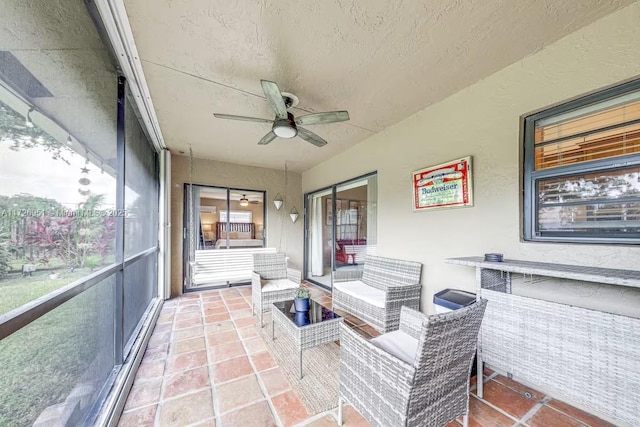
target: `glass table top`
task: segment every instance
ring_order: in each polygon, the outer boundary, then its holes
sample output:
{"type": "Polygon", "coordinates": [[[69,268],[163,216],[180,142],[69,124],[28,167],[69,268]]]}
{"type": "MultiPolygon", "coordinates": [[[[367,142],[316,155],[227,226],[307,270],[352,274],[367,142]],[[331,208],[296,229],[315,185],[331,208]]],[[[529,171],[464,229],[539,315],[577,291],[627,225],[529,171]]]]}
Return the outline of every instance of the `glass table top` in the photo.
{"type": "Polygon", "coordinates": [[[308,311],[298,312],[295,311],[295,307],[294,300],[290,300],[274,303],[275,307],[294,323],[296,325],[300,327],[319,323],[340,318],[340,316],[312,299],[311,298],[308,311]]]}

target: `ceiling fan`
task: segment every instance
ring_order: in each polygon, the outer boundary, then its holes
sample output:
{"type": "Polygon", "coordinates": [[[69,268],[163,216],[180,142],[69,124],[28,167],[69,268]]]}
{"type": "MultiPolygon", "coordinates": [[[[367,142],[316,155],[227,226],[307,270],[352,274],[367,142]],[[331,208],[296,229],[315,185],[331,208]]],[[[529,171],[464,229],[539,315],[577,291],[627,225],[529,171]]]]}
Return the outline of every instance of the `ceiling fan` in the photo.
{"type": "Polygon", "coordinates": [[[275,112],[275,119],[271,120],[267,119],[233,115],[214,113],[214,117],[219,118],[255,122],[272,123],[272,130],[263,137],[258,143],[260,145],[267,145],[277,137],[286,138],[292,138],[298,136],[316,146],[321,147],[327,144],[325,140],[316,134],[298,125],[310,125],[340,122],[349,120],[349,115],[347,111],[339,111],[315,113],[309,114],[297,118],[291,113],[286,110],[298,104],[298,99],[295,95],[285,92],[281,92],[277,84],[273,82],[265,80],[261,80],[261,85],[267,100],[275,112]]]}
{"type": "Polygon", "coordinates": [[[254,199],[253,198],[249,199],[247,197],[244,193],[242,196],[243,197],[239,199],[239,204],[242,206],[247,206],[250,204],[260,204],[261,202],[260,200],[254,199]]]}

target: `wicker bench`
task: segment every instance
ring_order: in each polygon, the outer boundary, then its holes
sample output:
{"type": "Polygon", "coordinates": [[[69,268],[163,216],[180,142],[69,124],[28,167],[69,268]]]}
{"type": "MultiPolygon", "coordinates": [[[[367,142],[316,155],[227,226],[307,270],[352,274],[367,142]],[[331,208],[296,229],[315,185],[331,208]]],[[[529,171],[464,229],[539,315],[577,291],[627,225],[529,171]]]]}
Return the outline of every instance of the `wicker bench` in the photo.
{"type": "Polygon", "coordinates": [[[333,308],[343,310],[363,320],[379,331],[383,333],[398,329],[401,307],[406,306],[418,310],[419,306],[421,287],[420,279],[422,264],[417,262],[401,260],[370,255],[366,255],[363,270],[349,270],[339,269],[333,272],[333,308]]]}

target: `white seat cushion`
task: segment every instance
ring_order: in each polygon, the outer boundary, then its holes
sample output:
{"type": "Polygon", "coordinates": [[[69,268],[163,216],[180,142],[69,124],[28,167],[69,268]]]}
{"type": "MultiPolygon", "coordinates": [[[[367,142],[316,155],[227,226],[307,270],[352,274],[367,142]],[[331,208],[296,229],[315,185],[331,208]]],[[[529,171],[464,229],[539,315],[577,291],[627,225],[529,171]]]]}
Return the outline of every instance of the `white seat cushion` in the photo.
{"type": "Polygon", "coordinates": [[[400,359],[408,363],[413,365],[416,355],[418,344],[418,340],[399,330],[397,330],[392,332],[386,333],[370,340],[371,343],[400,359]]]}
{"type": "Polygon", "coordinates": [[[269,280],[261,280],[262,286],[262,291],[264,292],[277,291],[297,288],[301,286],[288,279],[271,279],[269,280]]]}
{"type": "Polygon", "coordinates": [[[377,307],[384,308],[385,304],[386,295],[384,291],[367,285],[359,280],[354,281],[336,282],[333,286],[340,291],[345,293],[351,296],[362,300],[377,307]]]}

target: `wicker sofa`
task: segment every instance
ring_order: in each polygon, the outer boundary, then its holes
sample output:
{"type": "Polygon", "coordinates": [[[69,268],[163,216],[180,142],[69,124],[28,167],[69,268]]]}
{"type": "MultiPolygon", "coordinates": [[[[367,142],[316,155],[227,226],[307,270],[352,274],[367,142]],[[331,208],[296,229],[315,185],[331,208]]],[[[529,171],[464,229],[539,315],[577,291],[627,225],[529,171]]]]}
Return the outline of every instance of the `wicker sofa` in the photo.
{"type": "Polygon", "coordinates": [[[420,280],[422,264],[417,262],[367,255],[363,270],[351,270],[339,269],[333,272],[333,308],[343,310],[363,320],[379,331],[383,333],[398,329],[401,307],[406,306],[418,310],[421,288],[420,280]]]}

